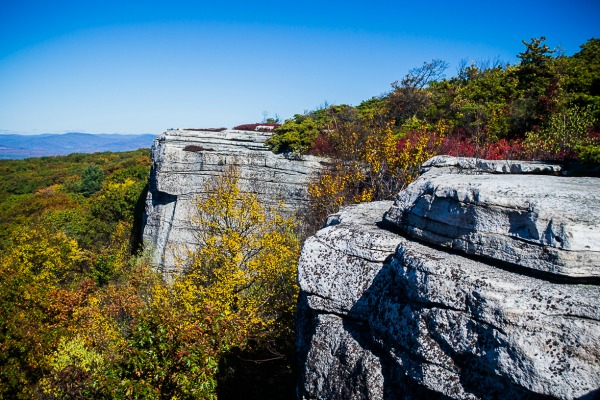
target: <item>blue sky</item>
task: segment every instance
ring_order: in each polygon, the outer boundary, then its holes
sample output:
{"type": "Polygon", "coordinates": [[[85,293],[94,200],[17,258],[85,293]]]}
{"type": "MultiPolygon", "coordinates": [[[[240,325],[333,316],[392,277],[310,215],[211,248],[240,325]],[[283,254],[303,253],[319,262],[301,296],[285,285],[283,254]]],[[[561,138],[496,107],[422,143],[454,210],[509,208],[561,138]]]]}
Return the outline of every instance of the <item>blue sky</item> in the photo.
{"type": "Polygon", "coordinates": [[[408,70],[434,58],[442,58],[451,64],[447,75],[454,75],[459,59],[481,60],[498,58],[512,64],[523,47],[522,41],[546,35],[548,46],[561,48],[567,56],[573,54],[591,37],[600,37],[600,1],[483,1],[473,2],[425,1],[421,2],[361,1],[214,1],[2,0],[0,4],[0,132],[32,133],[77,131],[95,133],[157,133],[168,128],[233,126],[262,120],[264,112],[284,119],[327,102],[354,104],[389,91],[391,82],[401,79],[408,70]]]}

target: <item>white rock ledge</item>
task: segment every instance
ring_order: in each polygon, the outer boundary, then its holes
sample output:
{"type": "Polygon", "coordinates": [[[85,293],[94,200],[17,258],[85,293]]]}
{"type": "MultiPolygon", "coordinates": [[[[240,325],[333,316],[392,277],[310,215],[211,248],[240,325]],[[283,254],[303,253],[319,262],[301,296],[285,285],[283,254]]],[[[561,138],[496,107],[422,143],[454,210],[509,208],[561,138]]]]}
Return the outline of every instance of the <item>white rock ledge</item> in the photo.
{"type": "Polygon", "coordinates": [[[380,228],[378,222],[387,204],[375,203],[345,208],[331,222],[335,223],[323,229],[304,243],[299,267],[300,297],[297,322],[299,356],[302,368],[298,394],[301,399],[420,399],[424,398],[485,399],[515,398],[524,399],[552,398],[569,399],[597,395],[600,387],[600,287],[593,285],[555,283],[504,269],[419,243],[380,228]]]}
{"type": "Polygon", "coordinates": [[[567,178],[554,175],[562,169],[554,164],[488,162],[481,160],[438,157],[425,164],[422,176],[398,196],[387,213],[389,203],[379,202],[347,207],[329,218],[327,226],[305,242],[299,264],[300,293],[297,320],[297,346],[301,368],[298,397],[302,399],[589,399],[600,398],[600,291],[598,275],[600,181],[596,178],[567,178]],[[393,224],[394,232],[383,227],[393,224]]]}
{"type": "Polygon", "coordinates": [[[559,168],[551,165],[520,162],[511,162],[511,170],[521,171],[518,175],[502,173],[489,173],[499,171],[505,162],[437,157],[425,165],[424,173],[404,191],[399,193],[392,207],[384,218],[416,239],[462,251],[468,254],[485,257],[557,275],[582,278],[589,277],[600,277],[600,178],[529,175],[522,171],[556,172],[559,168]]]}

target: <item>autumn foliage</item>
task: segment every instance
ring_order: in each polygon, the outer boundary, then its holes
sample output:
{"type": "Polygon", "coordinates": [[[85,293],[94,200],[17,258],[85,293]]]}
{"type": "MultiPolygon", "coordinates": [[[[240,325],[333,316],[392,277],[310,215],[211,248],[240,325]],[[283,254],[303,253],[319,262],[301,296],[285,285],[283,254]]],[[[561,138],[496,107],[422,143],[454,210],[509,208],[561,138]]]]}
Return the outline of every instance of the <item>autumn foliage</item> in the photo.
{"type": "MultiPolygon", "coordinates": [[[[239,130],[255,131],[258,127],[265,126],[269,126],[275,128],[279,127],[280,125],[279,123],[271,122],[267,122],[263,123],[258,123],[244,124],[236,126],[232,129],[239,130]]],[[[260,129],[263,130],[265,129],[260,129]]]]}
{"type": "MultiPolygon", "coordinates": [[[[527,41],[516,65],[464,63],[453,78],[443,76],[447,64],[437,59],[409,71],[387,94],[364,101],[359,106],[335,105],[296,115],[277,128],[267,143],[273,151],[299,157],[309,154],[328,157],[326,169],[309,185],[310,203],[295,222],[282,212],[281,205],[266,206],[240,188],[240,171],[227,168],[221,178],[208,182],[189,222],[195,233],[195,242],[179,252],[179,274],[167,279],[156,271],[141,249],[139,238],[150,160],[148,150],[9,161],[0,161],[0,391],[0,398],[30,399],[129,398],[192,398],[211,399],[228,392],[230,398],[286,398],[278,379],[282,376],[293,386],[293,322],[297,292],[296,269],[301,237],[320,227],[326,216],[345,204],[392,198],[416,177],[424,161],[437,154],[497,159],[575,160],[598,164],[600,160],[599,112],[600,40],[592,39],[580,47],[581,51],[570,57],[555,54],[540,38],[527,41]],[[241,387],[239,377],[255,381],[252,393],[241,387]],[[269,375],[253,374],[266,366],[269,375]]],[[[199,147],[185,151],[210,151],[199,147]]]]}
{"type": "Polygon", "coordinates": [[[296,271],[300,248],[300,242],[295,232],[296,224],[290,217],[282,214],[283,203],[271,208],[261,203],[255,194],[242,192],[239,185],[239,171],[232,167],[225,170],[221,177],[208,183],[203,192],[207,195],[197,199],[195,212],[191,219],[196,244],[186,249],[185,257],[180,260],[180,273],[174,279],[173,288],[177,298],[184,303],[190,312],[197,312],[198,308],[210,308],[221,315],[224,322],[237,323],[236,332],[255,345],[274,348],[277,341],[283,337],[293,338],[293,318],[298,290],[296,282],[296,271]]]}
{"type": "Polygon", "coordinates": [[[243,351],[249,357],[255,353],[273,360],[282,360],[278,365],[290,365],[289,344],[293,342],[293,319],[296,295],[296,264],[299,248],[294,222],[280,214],[277,207],[264,207],[254,195],[240,192],[237,171],[231,170],[205,188],[208,195],[197,202],[197,212],[192,222],[197,229],[197,246],[187,249],[188,263],[182,266],[181,274],[167,281],[141,253],[136,253],[136,221],[149,170],[149,159],[147,151],[120,154],[108,153],[92,155],[0,162],[5,175],[5,188],[14,188],[0,193],[3,233],[0,250],[0,398],[138,398],[151,399],[174,398],[216,398],[223,357],[243,351]],[[30,186],[25,171],[47,161],[55,165],[50,178],[31,177],[40,181],[30,186]],[[87,178],[97,184],[99,175],[103,178],[97,190],[83,193],[79,188],[87,178]],[[36,210],[28,215],[19,214],[16,208],[36,210]],[[72,162],[72,157],[87,164],[79,166],[72,162]],[[20,187],[11,185],[16,177],[20,178],[20,187]]]}

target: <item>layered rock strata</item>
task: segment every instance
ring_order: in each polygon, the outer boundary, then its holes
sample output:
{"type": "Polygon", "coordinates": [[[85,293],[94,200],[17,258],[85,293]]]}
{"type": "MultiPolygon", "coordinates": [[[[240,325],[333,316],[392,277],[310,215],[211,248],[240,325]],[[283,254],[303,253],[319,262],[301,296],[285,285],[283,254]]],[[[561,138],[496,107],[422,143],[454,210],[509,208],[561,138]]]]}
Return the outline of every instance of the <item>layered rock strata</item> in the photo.
{"type": "Polygon", "coordinates": [[[560,167],[547,164],[499,161],[490,162],[479,161],[477,166],[468,164],[476,160],[447,157],[436,157],[424,165],[426,172],[404,191],[399,194],[385,219],[413,237],[470,254],[514,264],[535,270],[566,276],[577,277],[600,276],[600,187],[598,178],[550,176],[539,175],[545,172],[556,172],[560,167]]]}
{"type": "Polygon", "coordinates": [[[194,245],[193,228],[189,222],[194,216],[195,201],[204,194],[206,182],[219,176],[228,166],[235,166],[239,170],[241,191],[255,193],[264,204],[274,205],[281,201],[285,203],[287,211],[291,213],[305,205],[308,198],[307,189],[308,183],[323,167],[325,160],[314,157],[290,158],[272,153],[264,143],[271,133],[228,130],[220,132],[178,129],[166,131],[157,136],[152,147],[152,166],[146,203],[143,239],[145,247],[151,250],[155,264],[167,275],[173,272],[176,264],[175,259],[184,255],[185,247],[194,245]]]}
{"type": "Polygon", "coordinates": [[[573,179],[539,174],[560,172],[557,166],[543,164],[484,162],[468,159],[436,158],[427,164],[421,177],[391,202],[369,203],[346,208],[328,219],[327,226],[304,243],[299,268],[298,347],[302,370],[297,394],[304,399],[496,399],[597,398],[600,394],[600,284],[596,254],[600,242],[593,240],[598,231],[596,212],[599,201],[585,195],[596,191],[600,183],[598,178],[573,179]],[[520,218],[511,231],[510,220],[515,213],[520,218]],[[554,241],[544,237],[550,223],[554,241]],[[546,249],[553,257],[538,257],[546,249]],[[496,178],[493,184],[482,178],[496,178]]]}

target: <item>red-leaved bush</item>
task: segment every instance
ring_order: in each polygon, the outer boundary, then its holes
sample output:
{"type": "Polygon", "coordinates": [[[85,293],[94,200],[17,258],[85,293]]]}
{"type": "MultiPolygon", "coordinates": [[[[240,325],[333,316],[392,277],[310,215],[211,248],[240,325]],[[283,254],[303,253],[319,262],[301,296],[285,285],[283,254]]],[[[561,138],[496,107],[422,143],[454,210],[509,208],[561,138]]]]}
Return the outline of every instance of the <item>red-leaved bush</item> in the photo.
{"type": "Polygon", "coordinates": [[[307,153],[309,154],[322,156],[327,155],[333,155],[335,150],[334,147],[324,134],[320,133],[317,137],[307,153]]]}
{"type": "Polygon", "coordinates": [[[483,159],[495,160],[508,159],[524,159],[528,158],[523,145],[522,140],[510,140],[504,139],[491,143],[477,144],[473,138],[463,134],[453,134],[447,136],[443,139],[439,154],[461,157],[475,157],[483,159]]]}
{"type": "Polygon", "coordinates": [[[486,150],[484,158],[492,160],[515,159],[524,159],[524,152],[523,144],[521,140],[515,140],[511,141],[504,139],[502,139],[497,142],[489,144],[486,150]]]}
{"type": "Polygon", "coordinates": [[[477,151],[476,146],[471,137],[463,134],[453,134],[447,136],[443,138],[442,144],[439,153],[441,154],[459,157],[474,157],[477,151]]]}

